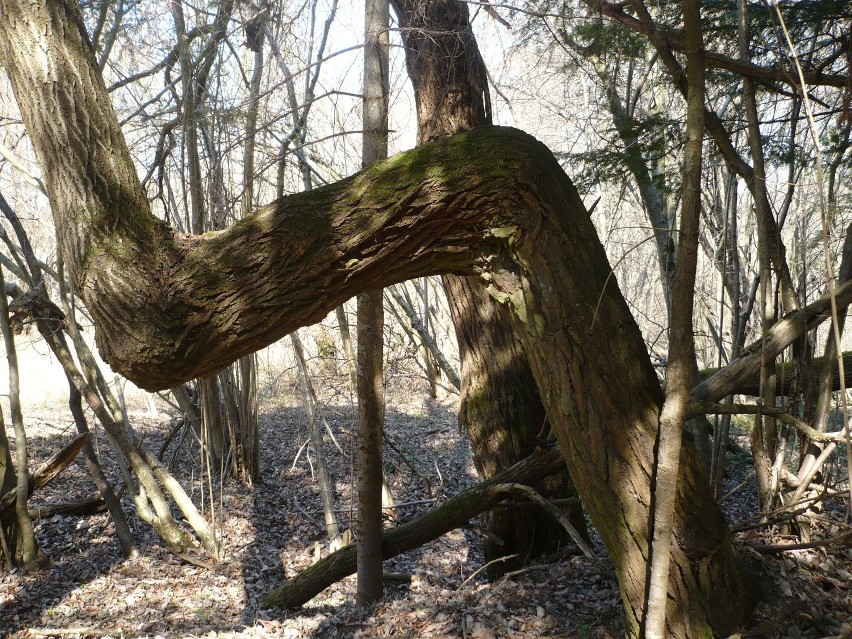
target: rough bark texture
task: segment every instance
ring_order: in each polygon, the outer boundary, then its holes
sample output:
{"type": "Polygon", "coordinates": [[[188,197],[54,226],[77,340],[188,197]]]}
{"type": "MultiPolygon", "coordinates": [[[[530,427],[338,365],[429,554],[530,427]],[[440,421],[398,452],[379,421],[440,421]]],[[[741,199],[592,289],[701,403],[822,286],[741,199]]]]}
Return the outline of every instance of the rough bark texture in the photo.
{"type": "MultiPolygon", "coordinates": [[[[77,5],[57,0],[25,6],[18,0],[0,0],[0,49],[42,169],[72,280],[96,322],[100,351],[112,365],[145,388],[169,388],[192,377],[212,373],[229,362],[325,315],[351,295],[426,274],[463,273],[481,276],[490,295],[510,311],[574,482],[616,568],[629,631],[634,633],[642,618],[651,500],[651,478],[662,393],[639,330],[617,286],[600,241],[576,190],[546,147],[520,131],[486,126],[400,155],[339,183],[280,200],[227,230],[198,237],[179,237],[151,215],[81,25],[77,5]]],[[[670,627],[675,636],[725,635],[744,621],[748,603],[730,533],[704,479],[696,474],[691,448],[683,448],[673,524],[670,627]]]]}
{"type": "MultiPolygon", "coordinates": [[[[477,279],[470,277],[445,276],[444,283],[458,338],[462,367],[462,383],[459,421],[470,438],[477,470],[483,479],[488,479],[533,453],[551,434],[551,428],[525,353],[513,330],[477,279]]],[[[537,508],[524,517],[518,517],[509,509],[492,510],[488,515],[487,529],[504,543],[499,544],[489,538],[485,543],[486,560],[517,554],[517,560],[495,563],[488,576],[494,578],[570,542],[563,528],[547,513],[537,508]]],[[[538,493],[550,498],[562,498],[576,495],[565,468],[561,473],[547,477],[534,485],[538,493]]],[[[586,535],[581,505],[568,506],[572,525],[586,535]]]]}
{"type": "MultiPolygon", "coordinates": [[[[459,422],[470,438],[479,475],[486,479],[530,455],[550,431],[546,413],[526,356],[507,318],[477,278],[446,275],[443,280],[459,346],[461,375],[459,422]]],[[[414,87],[418,119],[418,144],[423,144],[479,126],[491,123],[487,76],[470,23],[467,5],[457,0],[397,0],[408,71],[414,87]]],[[[550,553],[569,541],[563,529],[550,515],[538,509],[521,519],[505,508],[488,513],[488,530],[504,543],[499,544],[489,538],[485,543],[486,560],[517,554],[517,559],[493,564],[488,573],[493,579],[528,562],[531,558],[550,553]]],[[[565,470],[560,477],[551,477],[534,487],[543,495],[560,498],[576,494],[565,470]]],[[[571,523],[585,535],[585,524],[579,504],[570,508],[571,523]]]]}

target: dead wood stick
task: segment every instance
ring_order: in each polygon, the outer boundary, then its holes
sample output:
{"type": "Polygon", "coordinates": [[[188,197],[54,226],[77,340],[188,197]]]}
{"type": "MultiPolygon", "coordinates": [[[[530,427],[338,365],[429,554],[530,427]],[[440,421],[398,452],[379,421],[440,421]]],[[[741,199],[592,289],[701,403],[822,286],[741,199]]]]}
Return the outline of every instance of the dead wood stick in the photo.
{"type": "Polygon", "coordinates": [[[402,583],[412,583],[413,575],[405,573],[393,573],[383,572],[383,579],[385,582],[402,583]]]}
{"type": "Polygon", "coordinates": [[[483,571],[496,564],[512,560],[518,558],[519,554],[516,553],[494,559],[481,566],[465,579],[457,588],[457,590],[461,590],[472,580],[483,571]]]}
{"type": "Polygon", "coordinates": [[[829,538],[814,541],[795,544],[783,544],[755,545],[749,546],[753,549],[760,552],[781,552],[797,550],[817,548],[845,542],[852,540],[852,530],[845,533],[829,538]]]}
{"type": "MultiPolygon", "coordinates": [[[[777,381],[776,392],[780,396],[789,394],[797,377],[794,367],[794,362],[778,362],[775,367],[777,381]]],[[[760,374],[755,374],[738,383],[732,392],[735,394],[755,396],[760,395],[760,374]]],[[[852,351],[847,351],[843,353],[845,388],[852,388],[852,351]]],[[[815,385],[819,380],[825,363],[823,357],[815,357],[812,362],[810,376],[815,385]]],[[[831,383],[833,391],[840,390],[840,377],[838,372],[836,359],[828,361],[833,370],[831,383]]],[[[699,375],[702,380],[708,379],[719,372],[719,368],[709,368],[700,370],[699,375]]]]}
{"type": "Polygon", "coordinates": [[[48,504],[41,506],[31,507],[27,510],[32,519],[44,519],[58,515],[77,515],[86,516],[95,514],[106,510],[106,503],[102,497],[98,496],[79,499],[61,503],[48,504]]]}
{"type": "MultiPolygon", "coordinates": [[[[430,509],[414,519],[384,533],[382,547],[384,560],[390,558],[429,542],[452,530],[466,525],[469,519],[488,510],[505,498],[506,493],[495,488],[506,483],[531,484],[564,468],[565,463],[559,450],[555,448],[537,452],[491,478],[467,489],[437,507],[430,509]]],[[[281,586],[266,595],[261,601],[261,607],[293,609],[301,606],[329,586],[356,571],[356,547],[349,544],[310,566],[281,586]]]]}
{"type": "MultiPolygon", "coordinates": [[[[717,401],[728,395],[737,391],[739,384],[757,374],[763,361],[772,360],[796,339],[828,318],[831,314],[832,300],[831,296],[825,296],[799,310],[789,313],[769,330],[763,339],[754,343],[742,351],[739,357],[709,378],[704,380],[692,389],[690,396],[691,402],[708,401],[717,401]]],[[[833,299],[838,309],[845,309],[852,301],[852,281],[837,286],[833,299]]]]}
{"type": "Polygon", "coordinates": [[[594,552],[591,547],[571,523],[565,513],[541,495],[531,487],[516,483],[505,483],[495,487],[495,491],[501,491],[507,494],[519,494],[537,504],[558,521],[569,534],[574,542],[583,553],[592,563],[603,577],[616,589],[618,588],[617,582],[611,571],[607,569],[600,559],[594,552]]]}
{"type": "MultiPolygon", "coordinates": [[[[403,502],[390,506],[382,507],[382,510],[393,510],[404,507],[408,507],[416,505],[422,505],[434,503],[437,499],[433,498],[431,499],[425,499],[403,502]]],[[[334,509],[334,513],[351,513],[357,506],[353,504],[348,507],[343,507],[334,509]]],[[[324,510],[300,510],[300,514],[313,515],[323,514],[324,510]]],[[[288,511],[289,515],[293,511],[288,511]]]]}
{"type": "Polygon", "coordinates": [[[28,629],[29,634],[42,637],[79,635],[82,636],[93,636],[104,637],[123,636],[123,632],[119,630],[112,631],[98,628],[86,627],[71,627],[69,628],[32,628],[28,629]]]}
{"type": "Polygon", "coordinates": [[[843,431],[825,433],[818,431],[782,408],[762,405],[738,404],[723,404],[708,402],[695,402],[690,405],[689,416],[693,417],[704,414],[737,414],[766,415],[774,417],[786,424],[791,426],[805,436],[814,441],[821,442],[838,442],[843,441],[844,435],[843,431]]]}
{"type": "MultiPolygon", "coordinates": [[[[89,442],[91,438],[90,432],[78,435],[48,460],[41,465],[29,478],[29,492],[30,496],[53,480],[64,471],[76,457],[85,444],[89,442]]],[[[14,508],[18,488],[13,488],[0,498],[0,519],[5,518],[14,508]]]]}

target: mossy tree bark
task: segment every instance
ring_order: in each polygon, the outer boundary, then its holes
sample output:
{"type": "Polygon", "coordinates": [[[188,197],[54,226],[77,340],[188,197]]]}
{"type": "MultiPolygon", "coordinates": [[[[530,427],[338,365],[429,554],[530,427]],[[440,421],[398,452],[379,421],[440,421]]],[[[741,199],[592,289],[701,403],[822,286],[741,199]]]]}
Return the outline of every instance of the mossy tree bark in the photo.
{"type": "MultiPolygon", "coordinates": [[[[519,130],[485,127],[420,147],[332,185],[279,200],[228,229],[198,237],[179,236],[151,215],[85,33],[76,3],[60,0],[31,4],[18,0],[0,0],[0,51],[47,184],[58,235],[73,283],[95,320],[99,349],[110,364],[146,389],[168,388],[190,378],[214,373],[229,362],[324,316],[351,295],[427,274],[459,273],[479,276],[494,299],[507,308],[527,354],[548,415],[580,495],[611,556],[619,581],[629,634],[635,635],[643,617],[654,457],[662,393],[640,333],[619,290],[594,227],[574,187],[547,148],[519,130]]],[[[692,449],[683,447],[674,512],[669,622],[673,637],[724,635],[745,620],[748,601],[731,535],[705,481],[696,474],[692,449]]]]}
{"type": "MultiPolygon", "coordinates": [[[[459,422],[471,439],[476,468],[485,480],[532,454],[550,432],[547,415],[521,343],[501,309],[475,277],[445,275],[443,280],[458,340],[462,375],[459,422]]],[[[396,0],[395,7],[400,19],[408,72],[415,91],[418,121],[418,144],[423,144],[479,126],[491,124],[490,102],[485,67],[470,25],[467,5],[457,0],[396,0]]],[[[505,507],[488,513],[488,528],[503,544],[490,539],[484,544],[487,561],[515,554],[515,560],[493,563],[488,573],[493,579],[571,541],[561,526],[547,513],[538,508],[527,517],[518,517],[505,507]]],[[[545,479],[534,486],[539,493],[556,499],[575,495],[567,470],[545,479]]],[[[573,526],[585,534],[585,524],[580,504],[568,508],[573,526]]]]}

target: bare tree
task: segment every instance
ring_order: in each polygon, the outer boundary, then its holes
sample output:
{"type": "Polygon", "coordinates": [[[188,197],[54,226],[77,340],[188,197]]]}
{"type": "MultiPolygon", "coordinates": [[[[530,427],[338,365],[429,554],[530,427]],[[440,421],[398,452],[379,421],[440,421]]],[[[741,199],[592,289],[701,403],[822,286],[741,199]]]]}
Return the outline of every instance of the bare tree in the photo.
{"type": "MultiPolygon", "coordinates": [[[[358,563],[356,600],[363,607],[380,599],[383,591],[382,554],[382,435],[384,419],[383,340],[384,311],[382,291],[377,290],[360,294],[357,299],[358,423],[357,465],[358,487],[358,563]]],[[[388,33],[389,17],[389,0],[367,0],[365,4],[365,26],[362,166],[368,167],[388,157],[389,43],[388,33]]]]}

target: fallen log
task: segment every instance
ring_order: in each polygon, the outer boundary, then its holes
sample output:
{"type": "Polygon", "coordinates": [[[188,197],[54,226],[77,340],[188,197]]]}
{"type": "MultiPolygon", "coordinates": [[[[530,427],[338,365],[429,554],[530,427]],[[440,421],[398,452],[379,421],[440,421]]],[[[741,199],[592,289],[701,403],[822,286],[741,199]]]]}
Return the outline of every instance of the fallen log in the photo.
{"type": "MultiPolygon", "coordinates": [[[[554,448],[537,452],[491,478],[471,487],[406,523],[384,533],[382,546],[383,558],[388,559],[429,542],[454,529],[464,526],[473,517],[492,508],[506,497],[505,489],[502,485],[508,483],[531,484],[564,468],[565,462],[558,448],[554,448]]],[[[262,608],[297,609],[329,586],[356,571],[356,546],[347,545],[310,566],[278,588],[267,594],[260,602],[262,608]]]]}
{"type": "Polygon", "coordinates": [[[101,512],[107,509],[104,499],[99,496],[78,499],[60,503],[54,503],[37,506],[32,506],[28,509],[28,513],[32,519],[45,519],[59,515],[90,516],[101,512]]]}
{"type": "MultiPolygon", "coordinates": [[[[41,465],[29,478],[29,496],[33,495],[36,491],[48,484],[59,475],[71,464],[85,444],[92,438],[90,432],[78,435],[48,460],[41,465]]],[[[0,497],[0,521],[14,512],[17,490],[16,486],[0,497]]]]}
{"type": "MultiPolygon", "coordinates": [[[[788,395],[791,391],[795,375],[794,362],[788,361],[776,364],[776,376],[777,380],[776,391],[779,396],[788,395]]],[[[737,384],[733,390],[733,394],[756,396],[760,395],[760,373],[755,374],[737,384]]],[[[845,387],[852,388],[852,352],[843,352],[845,387]]],[[[823,366],[823,357],[814,357],[810,374],[815,387],[819,379],[823,366]]],[[[832,360],[829,364],[833,367],[832,390],[840,390],[840,377],[838,373],[836,360],[832,360]]],[[[715,368],[708,368],[700,371],[700,376],[702,381],[709,379],[721,369],[715,368]]]]}

